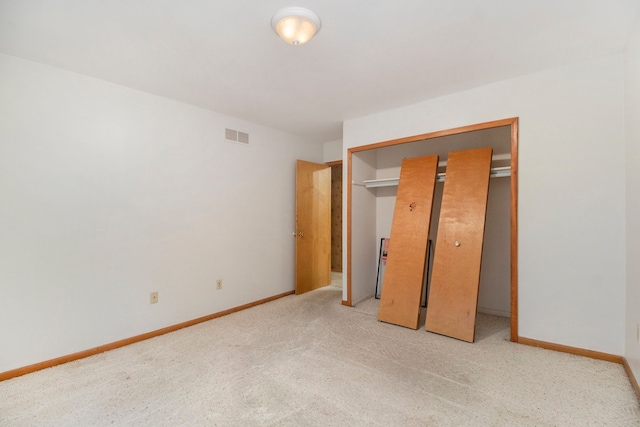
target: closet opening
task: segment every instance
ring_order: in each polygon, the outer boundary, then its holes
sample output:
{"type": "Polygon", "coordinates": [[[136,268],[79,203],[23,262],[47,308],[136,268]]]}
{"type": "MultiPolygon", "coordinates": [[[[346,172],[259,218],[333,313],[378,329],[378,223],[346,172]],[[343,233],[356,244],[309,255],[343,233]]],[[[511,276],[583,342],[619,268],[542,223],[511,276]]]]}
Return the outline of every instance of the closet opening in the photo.
{"type": "MultiPolygon", "coordinates": [[[[479,298],[478,311],[510,318],[510,337],[512,341],[518,341],[517,246],[518,147],[518,118],[511,118],[355,147],[347,149],[347,189],[346,284],[343,294],[343,305],[352,306],[375,295],[376,289],[380,239],[387,237],[390,230],[396,191],[392,181],[398,176],[402,158],[438,154],[440,158],[439,172],[445,172],[446,161],[448,152],[489,146],[493,148],[492,168],[503,176],[490,179],[489,199],[479,298]],[[384,183],[379,186],[369,184],[373,181],[384,183]]],[[[435,199],[430,238],[435,242],[439,209],[439,200],[435,199]]],[[[436,194],[442,195],[442,183],[436,185],[436,194]]]]}

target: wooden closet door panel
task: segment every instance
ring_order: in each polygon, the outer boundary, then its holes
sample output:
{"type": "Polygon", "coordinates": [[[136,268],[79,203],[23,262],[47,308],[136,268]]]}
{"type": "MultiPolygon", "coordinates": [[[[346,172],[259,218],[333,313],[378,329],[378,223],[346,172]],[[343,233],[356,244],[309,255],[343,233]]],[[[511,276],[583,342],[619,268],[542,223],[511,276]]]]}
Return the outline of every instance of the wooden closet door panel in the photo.
{"type": "Polygon", "coordinates": [[[403,159],[392,224],[388,254],[378,314],[378,320],[415,329],[418,328],[420,306],[422,297],[426,256],[438,161],[438,155],[403,159]]]}
{"type": "Polygon", "coordinates": [[[491,147],[449,153],[445,178],[428,302],[425,329],[434,332],[470,342],[474,341],[476,316],[481,263],[492,152],[491,147]]]}

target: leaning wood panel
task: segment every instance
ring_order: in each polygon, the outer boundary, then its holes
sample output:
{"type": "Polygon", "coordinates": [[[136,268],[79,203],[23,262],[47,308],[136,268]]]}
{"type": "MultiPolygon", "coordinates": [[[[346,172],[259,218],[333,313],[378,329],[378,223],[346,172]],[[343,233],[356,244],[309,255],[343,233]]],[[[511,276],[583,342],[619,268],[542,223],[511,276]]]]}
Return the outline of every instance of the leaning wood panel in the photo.
{"type": "Polygon", "coordinates": [[[446,172],[429,294],[425,330],[472,342],[474,338],[482,253],[492,152],[491,147],[449,153],[446,172]]]}
{"type": "Polygon", "coordinates": [[[403,159],[391,231],[387,262],[378,314],[378,320],[414,329],[418,328],[420,306],[422,297],[426,256],[438,161],[438,155],[403,159]]]}

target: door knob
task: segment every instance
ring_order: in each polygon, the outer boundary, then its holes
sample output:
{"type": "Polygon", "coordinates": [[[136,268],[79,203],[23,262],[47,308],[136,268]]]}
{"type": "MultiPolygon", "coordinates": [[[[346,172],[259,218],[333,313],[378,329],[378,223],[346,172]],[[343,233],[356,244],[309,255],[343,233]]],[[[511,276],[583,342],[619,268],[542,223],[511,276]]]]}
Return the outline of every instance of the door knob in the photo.
{"type": "Polygon", "coordinates": [[[454,241],[456,242],[454,243],[456,247],[458,247],[462,244],[458,241],[454,241]]]}

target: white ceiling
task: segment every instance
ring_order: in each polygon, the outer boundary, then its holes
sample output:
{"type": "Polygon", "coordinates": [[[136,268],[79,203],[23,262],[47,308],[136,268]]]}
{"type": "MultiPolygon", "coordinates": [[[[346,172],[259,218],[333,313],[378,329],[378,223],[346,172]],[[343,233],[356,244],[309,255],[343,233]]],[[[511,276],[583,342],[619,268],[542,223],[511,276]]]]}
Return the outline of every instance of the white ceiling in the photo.
{"type": "Polygon", "coordinates": [[[323,142],[342,139],[342,121],[501,80],[599,56],[621,52],[640,13],[640,0],[219,0],[0,0],[0,51],[170,98],[323,142]],[[270,18],[279,8],[293,5],[313,9],[322,19],[322,30],[305,46],[290,46],[281,41],[270,27],[270,18]]]}

